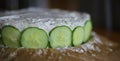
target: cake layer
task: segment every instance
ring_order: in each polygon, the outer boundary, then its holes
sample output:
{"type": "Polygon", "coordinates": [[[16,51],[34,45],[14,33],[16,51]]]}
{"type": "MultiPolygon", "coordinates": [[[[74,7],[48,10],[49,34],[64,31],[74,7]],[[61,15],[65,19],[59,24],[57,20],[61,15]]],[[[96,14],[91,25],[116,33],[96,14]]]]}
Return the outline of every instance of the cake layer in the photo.
{"type": "Polygon", "coordinates": [[[32,9],[28,9],[17,11],[6,12],[5,15],[9,15],[7,16],[0,17],[0,23],[1,33],[2,39],[1,40],[5,46],[10,47],[18,47],[35,48],[44,48],[48,47],[55,48],[61,48],[65,47],[78,46],[88,41],[91,35],[92,28],[92,24],[90,19],[90,15],[86,13],[82,13],[67,11],[55,9],[41,9],[36,8],[32,9]],[[78,28],[79,26],[80,28],[80,29],[78,28]],[[76,29],[78,30],[75,30],[76,29]]]}

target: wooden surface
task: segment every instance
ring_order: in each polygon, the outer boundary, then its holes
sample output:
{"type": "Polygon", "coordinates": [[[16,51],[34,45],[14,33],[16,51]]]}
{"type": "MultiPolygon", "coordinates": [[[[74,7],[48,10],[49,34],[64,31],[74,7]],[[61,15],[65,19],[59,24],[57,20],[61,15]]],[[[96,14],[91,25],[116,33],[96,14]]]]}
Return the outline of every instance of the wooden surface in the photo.
{"type": "Polygon", "coordinates": [[[114,32],[116,31],[107,31],[109,30],[95,28],[93,31],[97,32],[96,33],[105,37],[112,41],[119,42],[120,42],[120,31],[114,32]]]}

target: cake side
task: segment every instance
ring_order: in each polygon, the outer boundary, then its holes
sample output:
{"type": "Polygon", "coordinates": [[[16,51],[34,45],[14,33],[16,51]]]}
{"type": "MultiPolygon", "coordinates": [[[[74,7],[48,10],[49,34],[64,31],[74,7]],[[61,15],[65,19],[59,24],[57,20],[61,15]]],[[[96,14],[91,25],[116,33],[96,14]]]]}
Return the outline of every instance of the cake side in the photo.
{"type": "Polygon", "coordinates": [[[25,60],[30,61],[34,61],[32,60],[37,61],[94,61],[92,60],[97,61],[119,61],[120,52],[119,54],[120,49],[118,49],[120,46],[120,45],[119,45],[115,43],[111,42],[105,38],[101,37],[100,37],[94,33],[92,33],[93,37],[89,40],[89,42],[84,44],[81,46],[76,47],[64,48],[59,48],[51,49],[53,48],[41,49],[36,49],[20,48],[0,48],[0,60],[3,61],[27,61],[25,60]]]}

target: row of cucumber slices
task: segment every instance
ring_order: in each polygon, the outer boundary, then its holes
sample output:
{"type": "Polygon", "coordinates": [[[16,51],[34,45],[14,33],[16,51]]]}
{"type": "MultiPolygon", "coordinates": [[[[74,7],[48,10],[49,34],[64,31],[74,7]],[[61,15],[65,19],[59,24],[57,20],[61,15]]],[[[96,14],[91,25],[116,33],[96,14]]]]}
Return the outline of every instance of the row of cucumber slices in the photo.
{"type": "Polygon", "coordinates": [[[88,21],[86,22],[84,27],[78,26],[72,31],[68,26],[58,26],[51,30],[48,37],[47,33],[44,30],[36,27],[30,27],[21,32],[16,28],[12,26],[4,26],[1,31],[1,36],[2,40],[1,38],[0,42],[2,45],[2,41],[4,45],[10,47],[15,48],[19,47],[32,48],[45,48],[49,47],[54,48],[60,48],[72,46],[78,46],[85,42],[87,42],[87,39],[88,41],[91,34],[92,26],[91,21],[88,21]]]}

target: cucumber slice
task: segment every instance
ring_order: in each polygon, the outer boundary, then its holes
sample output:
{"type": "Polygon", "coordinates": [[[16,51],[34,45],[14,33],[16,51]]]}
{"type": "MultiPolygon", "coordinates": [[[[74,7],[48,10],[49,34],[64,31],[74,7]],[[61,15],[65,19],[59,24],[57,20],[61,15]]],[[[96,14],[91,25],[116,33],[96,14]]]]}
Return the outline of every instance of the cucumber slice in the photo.
{"type": "Polygon", "coordinates": [[[83,27],[77,26],[79,27],[76,27],[73,31],[73,44],[74,46],[78,46],[81,45],[84,40],[84,31],[83,27]]]}
{"type": "Polygon", "coordinates": [[[52,31],[51,29],[50,35],[50,39],[49,37],[51,47],[54,48],[60,48],[67,47],[71,46],[72,40],[72,32],[70,28],[66,26],[57,26],[59,27],[55,27],[52,31]]]}
{"type": "Polygon", "coordinates": [[[12,26],[6,26],[2,28],[2,39],[5,45],[9,47],[20,47],[20,43],[19,38],[20,40],[20,34],[21,34],[19,30],[16,28],[12,26]]]}
{"type": "Polygon", "coordinates": [[[26,29],[25,29],[22,34],[21,37],[21,45],[26,48],[46,48],[48,43],[48,38],[47,34],[44,30],[34,27],[30,27],[26,29]]]}
{"type": "Polygon", "coordinates": [[[84,27],[85,33],[85,37],[84,42],[87,42],[91,35],[92,28],[92,24],[91,20],[90,20],[86,22],[84,27]]]}

